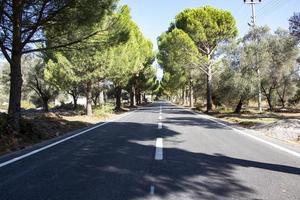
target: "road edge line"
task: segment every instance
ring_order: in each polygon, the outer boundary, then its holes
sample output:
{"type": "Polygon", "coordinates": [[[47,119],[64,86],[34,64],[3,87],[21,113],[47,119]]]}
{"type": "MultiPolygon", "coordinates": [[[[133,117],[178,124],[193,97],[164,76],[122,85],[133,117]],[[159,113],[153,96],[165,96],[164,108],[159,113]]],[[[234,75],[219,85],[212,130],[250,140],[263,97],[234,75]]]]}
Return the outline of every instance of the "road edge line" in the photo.
{"type": "Polygon", "coordinates": [[[49,144],[45,146],[34,150],[17,157],[11,159],[2,163],[0,163],[0,168],[1,168],[8,165],[18,161],[35,154],[50,148],[67,141],[79,136],[85,133],[100,127],[110,123],[121,119],[135,112],[140,109],[137,109],[133,111],[128,112],[130,113],[125,113],[119,117],[115,118],[105,122],[100,122],[100,124],[99,124],[87,129],[75,134],[57,141],[53,143],[49,144]]]}
{"type": "Polygon", "coordinates": [[[181,107],[171,102],[169,102],[173,105],[179,108],[185,109],[191,113],[198,115],[201,117],[201,115],[204,115],[208,117],[204,119],[206,119],[210,120],[228,128],[229,128],[240,134],[251,138],[256,140],[257,141],[267,144],[273,147],[274,148],[278,149],[292,155],[297,157],[300,158],[300,153],[298,153],[294,151],[287,148],[283,147],[279,145],[263,139],[248,133],[242,130],[237,129],[233,127],[219,121],[218,120],[218,119],[203,113],[199,113],[188,109],[183,107],[181,107]]]}

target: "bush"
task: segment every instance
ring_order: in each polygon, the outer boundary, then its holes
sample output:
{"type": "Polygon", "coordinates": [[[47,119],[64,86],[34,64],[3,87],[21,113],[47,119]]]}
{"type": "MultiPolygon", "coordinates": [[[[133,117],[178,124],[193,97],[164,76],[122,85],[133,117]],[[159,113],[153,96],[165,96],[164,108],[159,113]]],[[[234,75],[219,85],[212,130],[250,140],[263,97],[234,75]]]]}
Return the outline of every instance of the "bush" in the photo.
{"type": "MultiPolygon", "coordinates": [[[[74,110],[74,106],[73,103],[69,103],[65,104],[66,103],[61,103],[61,105],[53,107],[55,108],[53,109],[62,110],[70,111],[74,110]]],[[[77,104],[76,112],[77,111],[84,111],[85,109],[84,105],[77,104]]]]}
{"type": "Polygon", "coordinates": [[[28,109],[36,108],[36,105],[29,101],[23,100],[21,102],[21,106],[22,108],[27,110],[28,109]]]}
{"type": "Polygon", "coordinates": [[[114,104],[108,103],[107,104],[98,106],[93,106],[93,112],[95,116],[100,117],[107,117],[114,113],[114,106],[115,108],[114,104]]]}

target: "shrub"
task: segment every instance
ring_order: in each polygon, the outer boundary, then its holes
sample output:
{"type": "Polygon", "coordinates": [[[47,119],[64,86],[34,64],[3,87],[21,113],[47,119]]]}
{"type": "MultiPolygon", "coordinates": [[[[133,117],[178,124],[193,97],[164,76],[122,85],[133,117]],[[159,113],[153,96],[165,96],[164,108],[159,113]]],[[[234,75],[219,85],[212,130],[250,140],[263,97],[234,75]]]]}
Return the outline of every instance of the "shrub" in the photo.
{"type": "Polygon", "coordinates": [[[27,110],[28,109],[36,108],[36,105],[29,101],[23,100],[21,102],[21,106],[22,108],[27,110]]]}
{"type": "Polygon", "coordinates": [[[94,106],[93,108],[93,112],[95,116],[100,117],[107,117],[112,114],[113,114],[114,110],[114,106],[115,108],[114,104],[108,103],[107,104],[98,106],[94,106]]]}

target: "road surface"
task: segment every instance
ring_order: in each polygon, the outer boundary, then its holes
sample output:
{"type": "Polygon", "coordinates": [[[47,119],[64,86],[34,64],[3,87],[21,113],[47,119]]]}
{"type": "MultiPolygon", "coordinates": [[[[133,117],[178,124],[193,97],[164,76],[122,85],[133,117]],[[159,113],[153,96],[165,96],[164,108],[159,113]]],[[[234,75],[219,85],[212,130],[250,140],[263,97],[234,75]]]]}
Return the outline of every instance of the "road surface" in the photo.
{"type": "Polygon", "coordinates": [[[139,199],[150,200],[162,199],[166,200],[205,199],[219,200],[234,199],[268,199],[273,200],[300,199],[300,158],[244,135],[204,117],[175,106],[168,102],[157,102],[126,115],[122,118],[77,135],[49,148],[38,149],[29,156],[25,155],[20,160],[3,163],[8,160],[2,158],[0,170],[0,200],[135,200],[139,199]]]}

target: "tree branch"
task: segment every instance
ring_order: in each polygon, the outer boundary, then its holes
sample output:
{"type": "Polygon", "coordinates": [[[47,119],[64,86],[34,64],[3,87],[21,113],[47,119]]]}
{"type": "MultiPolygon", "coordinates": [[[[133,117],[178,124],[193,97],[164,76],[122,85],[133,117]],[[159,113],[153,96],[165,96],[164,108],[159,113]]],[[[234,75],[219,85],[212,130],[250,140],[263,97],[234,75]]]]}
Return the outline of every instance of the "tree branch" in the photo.
{"type": "Polygon", "coordinates": [[[7,52],[7,48],[4,46],[3,42],[0,42],[0,47],[3,54],[6,59],[9,63],[10,64],[12,65],[12,61],[11,58],[7,52]]]}
{"type": "Polygon", "coordinates": [[[23,43],[22,41],[22,50],[23,48],[33,36],[36,32],[38,29],[38,28],[40,25],[42,18],[46,5],[48,2],[49,1],[44,1],[43,5],[42,6],[38,15],[38,18],[35,25],[32,29],[32,30],[24,41],[23,43]]]}
{"type": "Polygon", "coordinates": [[[77,40],[75,40],[71,42],[59,45],[53,46],[54,47],[49,47],[34,49],[26,50],[21,53],[24,54],[35,52],[47,50],[49,50],[63,48],[79,43],[88,39],[98,34],[100,32],[98,31],[95,32],[89,35],[84,37],[77,40]]]}

